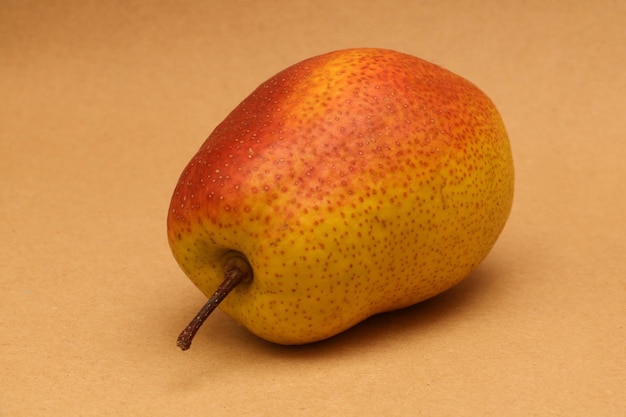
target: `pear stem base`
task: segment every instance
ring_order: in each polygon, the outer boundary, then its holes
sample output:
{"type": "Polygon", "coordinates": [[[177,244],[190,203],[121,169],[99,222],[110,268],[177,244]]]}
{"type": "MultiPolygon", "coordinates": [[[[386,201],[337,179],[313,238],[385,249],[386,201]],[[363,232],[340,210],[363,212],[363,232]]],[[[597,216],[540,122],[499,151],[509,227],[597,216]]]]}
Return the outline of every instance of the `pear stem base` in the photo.
{"type": "Polygon", "coordinates": [[[252,270],[247,260],[243,259],[238,255],[229,259],[226,264],[224,272],[224,279],[217,289],[178,337],[177,344],[183,351],[189,349],[193,339],[201,326],[209,316],[231,291],[244,281],[249,281],[252,277],[252,270]]]}

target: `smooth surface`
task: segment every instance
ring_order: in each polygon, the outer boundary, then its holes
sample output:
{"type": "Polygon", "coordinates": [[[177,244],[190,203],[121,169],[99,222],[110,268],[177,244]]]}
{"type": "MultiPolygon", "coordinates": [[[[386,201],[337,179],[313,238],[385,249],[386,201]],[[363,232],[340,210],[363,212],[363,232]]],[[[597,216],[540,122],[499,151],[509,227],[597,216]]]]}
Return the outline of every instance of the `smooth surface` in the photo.
{"type": "Polygon", "coordinates": [[[0,14],[0,416],[103,415],[162,416],[203,415],[226,416],[324,415],[617,416],[626,410],[626,140],[625,5],[617,1],[573,2],[426,1],[422,2],[345,1],[282,2],[220,1],[172,3],[125,1],[97,2],[3,2],[0,14]],[[355,46],[375,46],[399,50],[435,62],[475,82],[495,101],[507,124],[517,169],[516,194],[511,218],[492,253],[469,278],[445,294],[405,310],[378,316],[329,341],[302,347],[280,347],[259,340],[218,312],[204,325],[190,351],[180,352],[175,337],[205,300],[172,258],[165,235],[165,214],[180,171],[217,123],[258,84],[292,63],[326,51],[355,46]]]}

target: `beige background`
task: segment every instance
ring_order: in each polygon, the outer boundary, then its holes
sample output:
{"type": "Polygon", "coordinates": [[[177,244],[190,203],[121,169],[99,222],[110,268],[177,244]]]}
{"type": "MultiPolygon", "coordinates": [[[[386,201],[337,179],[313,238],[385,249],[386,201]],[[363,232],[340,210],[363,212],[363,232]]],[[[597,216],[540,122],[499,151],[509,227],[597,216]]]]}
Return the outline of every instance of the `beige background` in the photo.
{"type": "Polygon", "coordinates": [[[619,416],[626,411],[626,166],[626,99],[626,3],[618,1],[351,1],[323,0],[150,2],[146,1],[1,1],[0,6],[0,416],[200,416],[382,416],[619,416]],[[175,345],[176,336],[205,299],[183,275],[170,253],[165,237],[165,217],[171,192],[184,165],[219,121],[260,82],[294,62],[324,52],[356,45],[393,48],[431,60],[473,81],[491,96],[503,114],[512,142],[517,173],[515,204],[508,225],[490,256],[465,282],[437,298],[405,310],[375,317],[330,341],[302,347],[280,347],[259,340],[218,312],[207,322],[190,351],[183,353],[175,345]]]}

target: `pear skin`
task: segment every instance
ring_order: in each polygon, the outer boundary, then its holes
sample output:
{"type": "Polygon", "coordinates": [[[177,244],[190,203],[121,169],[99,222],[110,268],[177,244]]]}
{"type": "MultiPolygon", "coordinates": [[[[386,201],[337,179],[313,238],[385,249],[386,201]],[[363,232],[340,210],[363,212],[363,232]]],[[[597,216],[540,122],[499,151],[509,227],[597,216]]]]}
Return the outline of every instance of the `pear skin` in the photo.
{"type": "Polygon", "coordinates": [[[509,140],[502,120],[492,101],[472,83],[438,66],[412,56],[390,50],[361,48],[331,52],[293,65],[261,84],[217,126],[184,170],[173,193],[167,220],[168,240],[174,256],[187,277],[209,298],[224,281],[225,271],[233,257],[248,264],[250,270],[222,298],[219,308],[259,337],[280,344],[304,344],[329,338],[378,313],[403,308],[437,295],[461,281],[486,257],[503,229],[513,204],[514,170],[509,140]]]}

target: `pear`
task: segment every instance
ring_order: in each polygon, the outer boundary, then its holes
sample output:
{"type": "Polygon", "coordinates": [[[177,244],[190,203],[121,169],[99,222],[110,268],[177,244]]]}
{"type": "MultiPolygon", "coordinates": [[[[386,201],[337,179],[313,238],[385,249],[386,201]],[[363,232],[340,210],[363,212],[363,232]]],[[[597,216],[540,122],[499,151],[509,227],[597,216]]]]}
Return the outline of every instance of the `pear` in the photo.
{"type": "Polygon", "coordinates": [[[501,118],[492,101],[472,83],[436,65],[409,55],[385,49],[362,48],[337,51],[310,58],[283,70],[259,86],[218,125],[184,169],[173,194],[167,220],[168,239],[174,257],[191,281],[210,299],[179,337],[177,345],[185,351],[202,323],[218,304],[221,310],[263,339],[285,345],[310,343],[332,337],[372,315],[406,307],[439,294],[463,280],[486,256],[502,231],[513,204],[514,170],[509,140],[501,118]]]}

